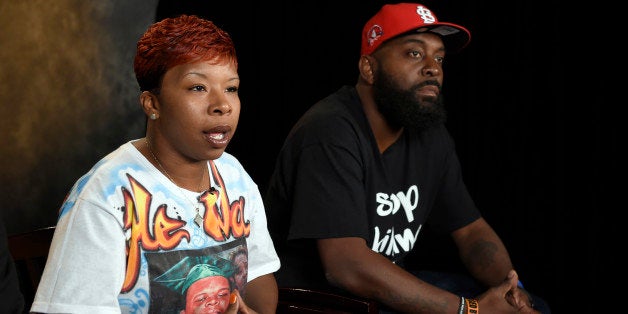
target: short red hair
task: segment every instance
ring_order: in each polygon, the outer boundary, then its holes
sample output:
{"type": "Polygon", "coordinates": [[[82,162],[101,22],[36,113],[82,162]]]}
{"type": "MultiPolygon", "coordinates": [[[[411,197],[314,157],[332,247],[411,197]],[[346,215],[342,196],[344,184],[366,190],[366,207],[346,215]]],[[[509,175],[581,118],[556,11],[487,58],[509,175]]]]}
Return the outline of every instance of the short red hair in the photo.
{"type": "Polygon", "coordinates": [[[138,41],[134,64],[135,75],[141,91],[151,91],[159,88],[164,74],[169,69],[178,65],[200,61],[213,61],[217,64],[223,62],[232,62],[237,66],[237,59],[234,45],[230,35],[212,22],[193,15],[181,15],[177,17],[164,19],[151,25],[138,41]]]}

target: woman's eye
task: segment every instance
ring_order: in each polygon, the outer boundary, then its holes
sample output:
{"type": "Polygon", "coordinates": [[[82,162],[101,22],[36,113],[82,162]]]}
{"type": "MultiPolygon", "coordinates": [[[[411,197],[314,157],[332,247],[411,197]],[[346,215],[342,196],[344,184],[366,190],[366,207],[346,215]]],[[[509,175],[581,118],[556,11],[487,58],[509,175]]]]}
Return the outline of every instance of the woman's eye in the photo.
{"type": "Polygon", "coordinates": [[[233,87],[229,87],[225,90],[228,92],[233,93],[237,93],[239,90],[239,88],[235,86],[231,86],[233,87]]]}
{"type": "Polygon", "coordinates": [[[191,90],[194,91],[204,91],[207,90],[203,87],[205,86],[200,85],[196,85],[192,87],[191,90]]]}

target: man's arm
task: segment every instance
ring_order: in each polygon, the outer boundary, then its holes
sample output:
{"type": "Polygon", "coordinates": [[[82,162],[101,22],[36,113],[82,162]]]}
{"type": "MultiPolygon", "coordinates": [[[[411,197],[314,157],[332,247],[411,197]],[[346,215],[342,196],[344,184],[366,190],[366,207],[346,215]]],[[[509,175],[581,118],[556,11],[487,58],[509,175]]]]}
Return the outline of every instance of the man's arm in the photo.
{"type": "Polygon", "coordinates": [[[358,296],[376,300],[402,312],[427,313],[456,313],[460,302],[460,297],[434,286],[425,283],[379,254],[371,250],[366,244],[365,240],[361,238],[349,237],[351,238],[335,238],[318,240],[318,247],[327,279],[331,284],[342,288],[358,296]]]}
{"type": "MultiPolygon", "coordinates": [[[[510,277],[509,274],[514,269],[507,250],[499,237],[489,224],[482,218],[481,218],[464,227],[453,232],[452,237],[457,246],[460,257],[463,263],[475,279],[490,287],[495,287],[501,284],[510,277]]],[[[530,311],[531,303],[527,292],[513,284],[507,295],[507,300],[510,304],[524,312],[530,311]]]]}
{"type": "Polygon", "coordinates": [[[264,313],[275,314],[278,300],[278,289],[274,274],[266,274],[255,279],[247,283],[246,288],[245,295],[243,295],[244,301],[246,302],[247,306],[259,313],[264,313]]]}
{"type": "MultiPolygon", "coordinates": [[[[376,300],[400,312],[415,313],[457,313],[461,297],[420,280],[416,277],[369,248],[363,238],[346,238],[318,239],[318,247],[327,279],[331,284],[342,288],[357,296],[376,300]]],[[[516,273],[508,279],[508,271],[499,285],[490,289],[479,297],[480,307],[486,312],[517,313],[517,309],[523,312],[528,312],[528,308],[524,306],[518,308],[508,303],[506,297],[508,293],[517,283],[516,273]]]]}
{"type": "Polygon", "coordinates": [[[513,267],[508,253],[503,243],[496,233],[484,219],[480,218],[472,223],[451,233],[453,239],[457,246],[459,255],[463,263],[474,278],[488,286],[495,286],[503,282],[507,277],[509,272],[513,267]]]}

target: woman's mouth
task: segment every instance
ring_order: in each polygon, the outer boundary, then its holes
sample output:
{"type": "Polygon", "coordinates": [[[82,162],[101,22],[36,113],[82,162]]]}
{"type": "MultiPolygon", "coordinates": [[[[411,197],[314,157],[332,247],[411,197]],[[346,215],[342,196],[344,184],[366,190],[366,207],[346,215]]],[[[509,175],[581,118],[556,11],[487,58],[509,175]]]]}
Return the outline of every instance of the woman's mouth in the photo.
{"type": "Polygon", "coordinates": [[[224,148],[228,144],[230,140],[230,136],[229,136],[231,128],[230,126],[219,126],[204,132],[205,139],[210,143],[211,143],[213,147],[218,148],[224,148]]]}

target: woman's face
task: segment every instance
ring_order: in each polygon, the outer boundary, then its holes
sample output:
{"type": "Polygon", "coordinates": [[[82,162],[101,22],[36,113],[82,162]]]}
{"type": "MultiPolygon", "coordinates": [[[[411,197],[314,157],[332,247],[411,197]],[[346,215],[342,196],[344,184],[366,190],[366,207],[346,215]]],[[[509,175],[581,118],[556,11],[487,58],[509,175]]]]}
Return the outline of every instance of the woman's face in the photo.
{"type": "Polygon", "coordinates": [[[206,61],[177,65],[169,70],[164,74],[160,90],[157,96],[159,115],[159,119],[155,120],[157,131],[162,139],[168,141],[169,145],[185,158],[193,160],[201,160],[216,159],[220,157],[232,138],[236,130],[240,112],[240,101],[238,93],[240,81],[235,64],[229,63],[214,64],[206,61]]]}
{"type": "Polygon", "coordinates": [[[189,314],[208,313],[224,313],[229,306],[230,292],[230,288],[228,279],[222,276],[210,276],[198,280],[189,287],[186,293],[186,302],[185,313],[189,314]]]}

